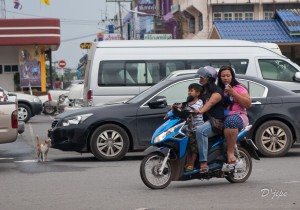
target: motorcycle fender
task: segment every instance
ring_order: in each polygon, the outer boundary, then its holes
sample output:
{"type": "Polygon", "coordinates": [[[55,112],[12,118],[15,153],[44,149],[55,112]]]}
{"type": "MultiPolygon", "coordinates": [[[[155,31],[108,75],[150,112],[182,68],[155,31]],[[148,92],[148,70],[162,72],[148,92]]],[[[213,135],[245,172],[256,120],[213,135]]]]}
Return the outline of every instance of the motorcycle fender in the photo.
{"type": "Polygon", "coordinates": [[[149,147],[144,151],[144,155],[147,155],[151,153],[158,152],[165,156],[167,156],[169,149],[170,148],[164,147],[151,146],[149,147]]]}
{"type": "Polygon", "coordinates": [[[251,156],[253,158],[256,160],[260,160],[260,159],[256,151],[257,151],[257,147],[256,147],[251,139],[245,139],[241,141],[240,142],[240,146],[244,148],[251,156]]]}

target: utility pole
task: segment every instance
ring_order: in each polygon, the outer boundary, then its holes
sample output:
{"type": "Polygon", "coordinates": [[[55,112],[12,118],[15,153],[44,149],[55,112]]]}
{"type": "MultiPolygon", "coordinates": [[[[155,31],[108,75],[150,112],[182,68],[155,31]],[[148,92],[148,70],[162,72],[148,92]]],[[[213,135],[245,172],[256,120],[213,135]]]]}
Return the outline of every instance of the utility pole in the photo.
{"type": "Polygon", "coordinates": [[[118,4],[119,8],[119,17],[120,27],[121,39],[123,40],[124,39],[123,36],[123,30],[122,19],[121,8],[121,4],[119,0],[118,4]]]}
{"type": "Polygon", "coordinates": [[[1,15],[0,13],[1,17],[0,18],[6,19],[6,11],[5,4],[5,0],[1,0],[0,3],[1,15]]]}

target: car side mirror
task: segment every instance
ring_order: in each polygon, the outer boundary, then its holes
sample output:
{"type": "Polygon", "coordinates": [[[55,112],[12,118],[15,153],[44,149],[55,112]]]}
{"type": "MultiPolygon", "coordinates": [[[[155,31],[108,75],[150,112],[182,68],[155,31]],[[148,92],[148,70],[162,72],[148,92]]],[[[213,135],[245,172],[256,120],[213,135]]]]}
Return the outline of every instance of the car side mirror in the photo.
{"type": "Polygon", "coordinates": [[[167,103],[166,97],[162,96],[156,96],[148,102],[148,106],[152,109],[162,108],[166,108],[168,104],[167,103]]]}
{"type": "Polygon", "coordinates": [[[296,72],[295,75],[295,81],[296,81],[300,82],[300,72],[296,72]]]}

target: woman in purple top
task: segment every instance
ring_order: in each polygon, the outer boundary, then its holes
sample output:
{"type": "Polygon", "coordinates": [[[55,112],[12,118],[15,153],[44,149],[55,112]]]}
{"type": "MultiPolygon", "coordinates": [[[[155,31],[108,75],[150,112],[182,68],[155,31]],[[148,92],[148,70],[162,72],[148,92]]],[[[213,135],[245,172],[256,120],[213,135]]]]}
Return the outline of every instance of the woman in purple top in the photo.
{"type": "Polygon", "coordinates": [[[224,105],[225,109],[224,114],[225,114],[224,127],[224,135],[226,139],[227,147],[227,156],[229,164],[233,164],[236,162],[236,158],[234,154],[234,149],[236,141],[238,134],[248,123],[247,110],[245,110],[251,106],[251,100],[247,88],[235,79],[235,73],[233,69],[229,66],[223,66],[219,69],[218,76],[218,85],[224,92],[224,105]]]}

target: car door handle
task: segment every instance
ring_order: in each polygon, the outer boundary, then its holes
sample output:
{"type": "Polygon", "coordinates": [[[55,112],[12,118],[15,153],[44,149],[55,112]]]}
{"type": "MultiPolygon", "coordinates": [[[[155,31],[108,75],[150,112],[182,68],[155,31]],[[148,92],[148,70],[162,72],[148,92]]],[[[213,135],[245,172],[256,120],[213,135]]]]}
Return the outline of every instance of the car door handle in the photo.
{"type": "Polygon", "coordinates": [[[260,105],[263,104],[259,101],[252,101],[252,105],[260,105]]]}

